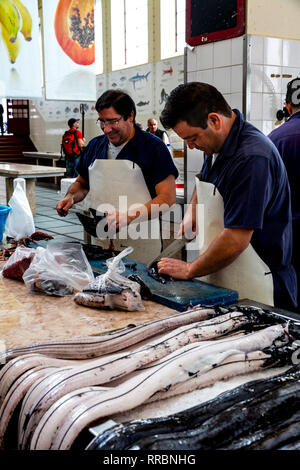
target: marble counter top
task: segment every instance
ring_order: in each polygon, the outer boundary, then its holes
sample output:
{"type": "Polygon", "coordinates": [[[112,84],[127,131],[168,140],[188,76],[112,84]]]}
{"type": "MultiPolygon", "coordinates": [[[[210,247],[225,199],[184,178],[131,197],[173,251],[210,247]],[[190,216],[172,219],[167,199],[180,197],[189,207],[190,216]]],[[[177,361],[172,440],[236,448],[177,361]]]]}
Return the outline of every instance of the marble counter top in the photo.
{"type": "Polygon", "coordinates": [[[54,160],[58,160],[61,158],[61,154],[60,153],[52,152],[41,152],[35,151],[37,152],[23,152],[23,155],[27,157],[44,158],[52,159],[54,160]]]}
{"type": "Polygon", "coordinates": [[[16,163],[0,163],[0,175],[3,176],[10,177],[15,176],[30,177],[34,178],[37,177],[52,174],[50,175],[57,174],[64,175],[66,168],[56,168],[52,166],[43,166],[26,164],[20,163],[22,164],[16,163]]]}
{"type": "Polygon", "coordinates": [[[29,345],[36,342],[80,336],[93,335],[106,331],[121,328],[131,324],[141,323],[167,317],[177,312],[167,307],[151,301],[143,301],[145,311],[130,312],[118,310],[101,310],[78,305],[74,302],[73,297],[54,297],[42,294],[30,293],[23,282],[11,279],[3,278],[0,281],[0,335],[1,347],[8,348],[29,345]]]}

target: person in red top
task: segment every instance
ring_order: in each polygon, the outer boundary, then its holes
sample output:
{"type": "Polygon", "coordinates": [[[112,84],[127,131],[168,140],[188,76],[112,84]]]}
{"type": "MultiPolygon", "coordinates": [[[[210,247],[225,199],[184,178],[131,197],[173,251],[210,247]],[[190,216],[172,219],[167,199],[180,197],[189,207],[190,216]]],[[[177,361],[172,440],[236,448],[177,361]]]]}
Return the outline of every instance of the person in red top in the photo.
{"type": "MultiPolygon", "coordinates": [[[[81,151],[86,141],[82,134],[80,130],[78,130],[79,126],[79,119],[72,118],[68,120],[69,132],[74,132],[77,145],[81,151]]],[[[73,155],[68,156],[67,154],[66,157],[66,176],[69,178],[74,178],[78,176],[78,173],[76,169],[77,165],[78,162],[80,158],[80,154],[79,153],[77,157],[73,155]]]]}

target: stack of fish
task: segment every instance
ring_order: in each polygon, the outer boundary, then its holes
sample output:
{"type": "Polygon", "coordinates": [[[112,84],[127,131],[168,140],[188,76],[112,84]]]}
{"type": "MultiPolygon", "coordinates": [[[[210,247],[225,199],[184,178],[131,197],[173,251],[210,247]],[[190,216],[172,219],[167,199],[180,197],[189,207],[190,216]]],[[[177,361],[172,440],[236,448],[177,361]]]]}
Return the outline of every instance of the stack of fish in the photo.
{"type": "Polygon", "coordinates": [[[17,446],[21,449],[70,449],[80,434],[93,422],[136,407],[144,403],[158,400],[208,386],[220,380],[224,380],[235,375],[247,374],[264,368],[287,363],[291,354],[290,343],[297,338],[290,327],[259,310],[232,308],[227,309],[194,307],[190,310],[165,319],[129,327],[96,337],[82,337],[61,341],[54,341],[6,351],[0,359],[9,361],[0,372],[0,439],[2,447],[17,446]],[[7,431],[17,416],[18,422],[17,443],[7,443],[7,431]]]}
{"type": "Polygon", "coordinates": [[[216,450],[220,449],[241,450],[249,450],[300,449],[300,386],[300,366],[296,365],[283,373],[269,378],[252,381],[221,394],[212,400],[167,417],[143,420],[138,420],[118,425],[100,434],[88,445],[87,450],[124,450],[128,449],[137,450],[216,450]]]}

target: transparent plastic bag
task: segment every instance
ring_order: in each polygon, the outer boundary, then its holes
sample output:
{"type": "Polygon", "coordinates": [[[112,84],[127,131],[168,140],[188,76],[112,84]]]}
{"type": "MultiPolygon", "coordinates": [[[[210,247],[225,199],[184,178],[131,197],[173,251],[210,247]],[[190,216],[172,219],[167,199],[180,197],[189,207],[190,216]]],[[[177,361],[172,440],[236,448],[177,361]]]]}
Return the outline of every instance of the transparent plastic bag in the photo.
{"type": "Polygon", "coordinates": [[[25,272],[29,267],[35,255],[35,249],[22,246],[18,246],[8,260],[2,268],[1,275],[7,278],[12,278],[21,280],[25,272]]]}
{"type": "Polygon", "coordinates": [[[100,292],[110,293],[119,292],[122,287],[128,287],[132,290],[136,292],[140,293],[140,285],[133,281],[128,280],[126,277],[122,276],[122,273],[125,272],[125,266],[122,260],[125,257],[133,251],[133,247],[127,247],[120,253],[116,256],[106,260],[107,269],[108,268],[106,273],[97,277],[94,282],[96,289],[100,292]]]}
{"type": "Polygon", "coordinates": [[[25,192],[22,186],[20,181],[17,181],[15,188],[11,197],[8,204],[12,209],[8,214],[5,226],[5,236],[10,237],[18,241],[19,240],[25,237],[30,237],[35,231],[35,226],[32,212],[25,192]]]}
{"type": "Polygon", "coordinates": [[[30,266],[24,274],[23,279],[27,287],[34,292],[41,292],[48,295],[61,296],[72,295],[75,291],[80,291],[86,286],[94,280],[93,271],[80,244],[55,241],[56,240],[52,240],[47,243],[47,248],[38,247],[33,261],[30,266]]]}
{"type": "Polygon", "coordinates": [[[132,247],[128,247],[115,257],[108,259],[106,262],[108,268],[107,272],[99,276],[80,293],[77,293],[74,298],[76,303],[92,307],[101,308],[120,309],[130,311],[141,310],[145,310],[140,293],[141,288],[139,283],[130,280],[121,274],[126,270],[122,259],[134,250],[132,247]]]}

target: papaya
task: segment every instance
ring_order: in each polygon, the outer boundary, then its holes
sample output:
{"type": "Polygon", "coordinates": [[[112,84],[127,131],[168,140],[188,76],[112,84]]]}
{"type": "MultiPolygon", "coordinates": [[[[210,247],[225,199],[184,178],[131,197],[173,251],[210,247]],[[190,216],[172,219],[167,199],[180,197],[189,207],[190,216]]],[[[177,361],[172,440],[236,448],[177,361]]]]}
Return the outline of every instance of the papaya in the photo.
{"type": "Polygon", "coordinates": [[[62,49],[76,64],[83,65],[89,65],[94,63],[95,59],[94,15],[94,0],[60,0],[57,6],[55,17],[55,32],[57,40],[62,49]]]}

